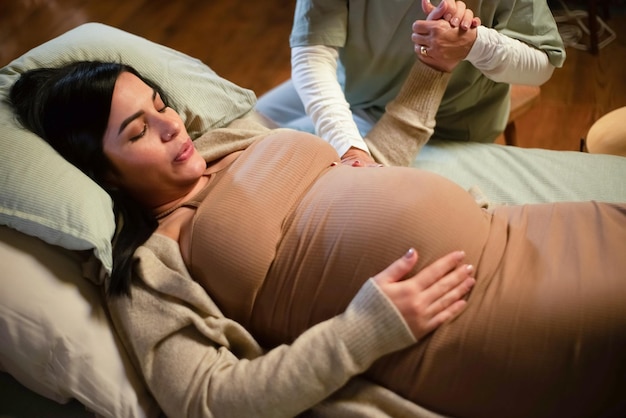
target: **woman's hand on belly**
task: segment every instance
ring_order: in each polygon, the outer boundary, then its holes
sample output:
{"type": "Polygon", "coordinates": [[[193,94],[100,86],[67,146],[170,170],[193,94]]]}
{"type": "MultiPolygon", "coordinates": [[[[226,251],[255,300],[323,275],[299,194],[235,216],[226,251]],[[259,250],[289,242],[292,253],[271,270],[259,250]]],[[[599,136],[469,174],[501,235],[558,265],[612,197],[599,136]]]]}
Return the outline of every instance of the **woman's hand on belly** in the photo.
{"type": "Polygon", "coordinates": [[[439,259],[423,269],[414,276],[404,279],[404,277],[416,263],[418,257],[416,251],[411,249],[403,256],[373,278],[382,291],[392,302],[396,307],[414,335],[418,340],[434,330],[445,322],[455,317],[462,312],[467,302],[463,298],[471,289],[475,283],[473,266],[463,263],[465,255],[462,251],[453,252],[439,259]]]}

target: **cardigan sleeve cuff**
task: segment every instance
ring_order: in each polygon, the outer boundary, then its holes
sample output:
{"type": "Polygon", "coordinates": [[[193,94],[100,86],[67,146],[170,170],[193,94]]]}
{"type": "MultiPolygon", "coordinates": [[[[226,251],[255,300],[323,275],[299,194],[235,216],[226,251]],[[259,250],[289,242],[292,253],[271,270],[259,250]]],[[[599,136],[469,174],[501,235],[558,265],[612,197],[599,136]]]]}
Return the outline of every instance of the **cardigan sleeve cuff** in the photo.
{"type": "Polygon", "coordinates": [[[351,356],[360,369],[365,369],[382,356],[407,347],[417,342],[415,338],[397,309],[375,283],[373,279],[369,279],[361,288],[346,310],[341,316],[342,325],[338,327],[339,339],[346,347],[351,356]]]}

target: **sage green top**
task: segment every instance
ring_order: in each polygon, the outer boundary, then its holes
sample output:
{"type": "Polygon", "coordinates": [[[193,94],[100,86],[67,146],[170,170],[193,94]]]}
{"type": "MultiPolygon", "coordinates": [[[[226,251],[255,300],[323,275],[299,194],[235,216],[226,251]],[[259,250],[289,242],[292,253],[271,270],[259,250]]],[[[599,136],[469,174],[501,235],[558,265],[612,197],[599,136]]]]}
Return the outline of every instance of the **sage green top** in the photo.
{"type": "MultiPolygon", "coordinates": [[[[290,40],[291,46],[325,45],[339,48],[338,78],[343,87],[346,98],[353,109],[368,109],[377,120],[383,114],[386,104],[396,96],[415,60],[411,38],[411,26],[414,20],[426,19],[419,0],[350,1],[340,0],[298,0],[290,40]]],[[[493,82],[467,61],[462,61],[453,72],[436,117],[435,138],[492,142],[505,127],[509,111],[509,84],[493,82]]],[[[466,0],[466,4],[481,20],[483,25],[542,50],[547,54],[552,65],[561,67],[565,58],[565,50],[555,22],[547,3],[543,0],[506,0],[500,1],[466,0]]]]}

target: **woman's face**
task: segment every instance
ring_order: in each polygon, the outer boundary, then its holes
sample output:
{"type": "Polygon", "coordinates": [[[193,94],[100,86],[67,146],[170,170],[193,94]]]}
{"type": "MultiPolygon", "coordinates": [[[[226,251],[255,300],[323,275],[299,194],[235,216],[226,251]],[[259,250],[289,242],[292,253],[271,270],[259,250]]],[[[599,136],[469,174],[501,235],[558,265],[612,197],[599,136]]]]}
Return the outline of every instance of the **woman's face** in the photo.
{"type": "Polygon", "coordinates": [[[112,166],[107,180],[114,185],[123,189],[148,207],[156,207],[184,196],[195,186],[205,170],[206,163],[196,150],[179,116],[173,109],[166,107],[158,93],[135,75],[124,71],[118,78],[114,88],[109,119],[103,142],[104,152],[112,166]]]}

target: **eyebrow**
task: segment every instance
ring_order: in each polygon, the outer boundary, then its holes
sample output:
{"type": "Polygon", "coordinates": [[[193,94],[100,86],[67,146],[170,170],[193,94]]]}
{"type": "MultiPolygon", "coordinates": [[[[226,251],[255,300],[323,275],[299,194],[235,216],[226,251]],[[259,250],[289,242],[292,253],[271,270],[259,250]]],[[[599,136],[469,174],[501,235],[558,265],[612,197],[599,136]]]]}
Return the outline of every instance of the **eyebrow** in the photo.
{"type": "MultiPolygon", "coordinates": [[[[138,111],[132,115],[122,121],[118,133],[118,136],[131,122],[145,113],[144,111],[138,111]]],[[[152,99],[153,103],[155,99],[157,95],[157,91],[153,89],[152,99]]]]}

